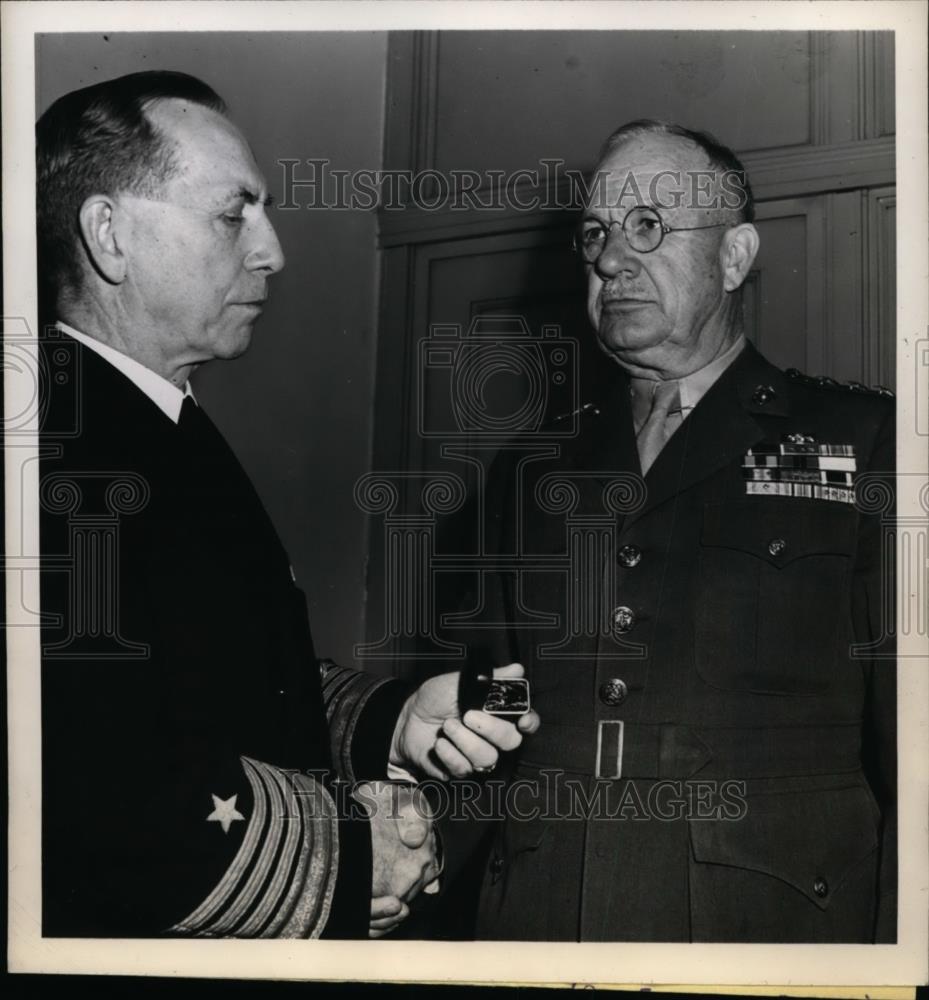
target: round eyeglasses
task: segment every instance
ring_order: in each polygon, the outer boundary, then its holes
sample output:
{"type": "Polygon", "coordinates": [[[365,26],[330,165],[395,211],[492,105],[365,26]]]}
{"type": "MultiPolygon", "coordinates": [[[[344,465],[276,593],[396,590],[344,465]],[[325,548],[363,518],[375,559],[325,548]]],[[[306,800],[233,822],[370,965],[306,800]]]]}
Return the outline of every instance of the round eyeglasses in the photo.
{"type": "Polygon", "coordinates": [[[627,213],[621,223],[617,221],[605,223],[589,218],[582,221],[573,241],[573,247],[589,265],[595,263],[605,247],[612,229],[615,225],[621,225],[623,235],[631,249],[643,254],[652,252],[660,246],[666,234],[716,228],[729,228],[730,222],[688,227],[669,226],[665,223],[656,209],[644,206],[635,206],[627,213]]]}

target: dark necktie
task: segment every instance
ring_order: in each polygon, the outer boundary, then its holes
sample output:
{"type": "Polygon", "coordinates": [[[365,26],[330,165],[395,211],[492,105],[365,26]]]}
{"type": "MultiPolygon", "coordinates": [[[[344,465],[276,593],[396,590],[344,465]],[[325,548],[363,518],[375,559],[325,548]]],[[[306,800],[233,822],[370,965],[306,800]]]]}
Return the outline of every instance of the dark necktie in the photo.
{"type": "Polygon", "coordinates": [[[196,462],[210,469],[212,475],[220,475],[224,478],[231,477],[235,480],[244,480],[250,493],[251,485],[239,462],[221,433],[198,403],[189,395],[184,398],[178,422],[178,427],[191,455],[196,462]]]}
{"type": "Polygon", "coordinates": [[[209,497],[219,517],[220,510],[236,519],[266,516],[249,478],[222,435],[201,407],[189,395],[184,398],[178,423],[178,428],[185,446],[182,453],[186,454],[188,483],[207,501],[209,497]]]}
{"type": "Polygon", "coordinates": [[[185,435],[193,440],[200,438],[205,434],[209,437],[209,429],[212,428],[212,424],[195,401],[193,396],[189,394],[184,397],[177,426],[185,435]]]}
{"type": "Polygon", "coordinates": [[[265,572],[290,580],[291,576],[288,561],[277,534],[248,475],[221,433],[203,409],[189,394],[183,401],[178,423],[181,446],[178,453],[180,467],[175,471],[183,476],[187,493],[195,499],[195,509],[190,512],[202,533],[222,536],[227,554],[234,553],[240,568],[247,567],[254,579],[262,579],[265,572]]]}

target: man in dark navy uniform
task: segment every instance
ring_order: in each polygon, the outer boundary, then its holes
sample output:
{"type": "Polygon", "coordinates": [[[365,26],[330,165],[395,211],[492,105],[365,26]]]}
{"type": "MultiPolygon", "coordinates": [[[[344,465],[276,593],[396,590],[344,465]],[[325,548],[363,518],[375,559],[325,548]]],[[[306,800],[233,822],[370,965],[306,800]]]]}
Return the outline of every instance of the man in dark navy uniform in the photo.
{"type": "Polygon", "coordinates": [[[759,245],[748,178],[734,154],[707,136],[655,121],[625,125],[608,139],[575,239],[588,282],[588,313],[601,349],[617,365],[612,387],[580,414],[580,432],[552,458],[508,448],[492,471],[485,505],[496,552],[525,559],[525,569],[498,574],[487,621],[513,623],[496,642],[525,666],[545,727],[520,751],[515,779],[523,781],[522,819],[506,819],[492,847],[481,895],[478,934],[484,938],[573,940],[870,942],[895,940],[895,680],[886,604],[893,587],[875,494],[893,502],[894,405],[888,394],[777,370],[744,338],[740,294],[759,245]],[[571,569],[545,567],[560,556],[571,569]],[[561,627],[539,622],[547,612],[561,627]]]}
{"type": "Polygon", "coordinates": [[[521,739],[515,726],[477,711],[458,720],[456,676],[439,677],[415,690],[316,660],[304,601],[277,535],[247,475],[191,393],[188,377],[203,362],[242,354],[284,256],[266,211],[267,190],[250,151],[217,95],[198,80],[177,73],[141,73],[68,94],[44,113],[37,128],[40,265],[56,323],[40,343],[44,371],[40,499],[43,565],[43,933],[50,936],[312,937],[382,935],[407,914],[407,901],[435,877],[439,866],[432,824],[408,787],[370,783],[394,768],[460,774],[489,766],[521,739]]]}

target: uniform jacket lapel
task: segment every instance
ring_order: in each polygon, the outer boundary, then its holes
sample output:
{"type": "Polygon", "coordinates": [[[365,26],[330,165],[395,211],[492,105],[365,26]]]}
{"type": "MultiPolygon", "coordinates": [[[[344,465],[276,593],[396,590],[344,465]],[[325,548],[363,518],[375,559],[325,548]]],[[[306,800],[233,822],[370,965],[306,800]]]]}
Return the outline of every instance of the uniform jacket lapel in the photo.
{"type": "Polygon", "coordinates": [[[581,434],[566,451],[565,460],[566,472],[579,489],[581,498],[578,513],[600,516],[610,512],[604,500],[606,486],[626,479],[632,497],[641,492],[634,487],[634,479],[641,475],[632,418],[628,379],[620,372],[608,390],[601,395],[596,404],[596,416],[583,418],[590,421],[589,425],[582,424],[581,434]]]}
{"type": "Polygon", "coordinates": [[[672,497],[681,493],[740,458],[751,447],[765,437],[764,418],[789,416],[790,412],[788,383],[781,372],[765,360],[751,345],[747,344],[741,355],[708,391],[660,453],[645,479],[647,491],[645,503],[629,520],[635,520],[672,497]]]}
{"type": "MultiPolygon", "coordinates": [[[[641,506],[627,515],[627,523],[632,523],[673,496],[681,493],[742,456],[751,447],[766,436],[766,418],[790,416],[790,384],[782,372],[764,359],[755,348],[748,343],[740,356],[710,389],[667,443],[645,477],[645,500],[641,506]]],[[[602,483],[623,473],[641,474],[633,427],[628,379],[622,374],[613,393],[601,406],[601,419],[590,446],[577,454],[575,464],[586,463],[602,483]]]]}
{"type": "Polygon", "coordinates": [[[573,464],[575,468],[593,473],[600,483],[604,484],[614,479],[618,473],[641,473],[633,423],[628,377],[620,372],[607,393],[602,396],[596,406],[599,416],[589,435],[582,433],[577,450],[573,454],[573,464]]]}

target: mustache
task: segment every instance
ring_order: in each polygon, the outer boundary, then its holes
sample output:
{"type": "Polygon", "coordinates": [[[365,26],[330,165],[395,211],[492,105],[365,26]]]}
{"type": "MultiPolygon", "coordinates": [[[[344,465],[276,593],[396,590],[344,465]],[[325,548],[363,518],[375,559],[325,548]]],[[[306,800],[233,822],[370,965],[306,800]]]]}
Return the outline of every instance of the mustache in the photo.
{"type": "Polygon", "coordinates": [[[645,300],[654,298],[654,289],[645,286],[627,276],[615,275],[603,281],[599,293],[599,298],[605,302],[627,299],[645,300]]]}
{"type": "Polygon", "coordinates": [[[623,289],[612,289],[608,290],[605,288],[600,292],[599,299],[602,305],[607,305],[614,302],[625,301],[633,301],[644,302],[655,301],[654,295],[643,290],[621,288],[623,289]]]}

